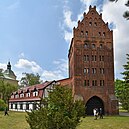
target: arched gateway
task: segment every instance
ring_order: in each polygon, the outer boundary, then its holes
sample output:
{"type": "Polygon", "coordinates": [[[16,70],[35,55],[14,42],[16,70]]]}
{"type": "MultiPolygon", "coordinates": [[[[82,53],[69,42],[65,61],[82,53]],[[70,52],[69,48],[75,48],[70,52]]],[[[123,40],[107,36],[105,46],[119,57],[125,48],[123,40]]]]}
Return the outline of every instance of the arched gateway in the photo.
{"type": "Polygon", "coordinates": [[[100,97],[94,96],[92,97],[87,101],[86,106],[86,114],[89,115],[93,115],[93,110],[94,108],[98,108],[99,110],[100,106],[103,110],[103,114],[104,112],[104,105],[102,99],[98,98],[100,97]]]}

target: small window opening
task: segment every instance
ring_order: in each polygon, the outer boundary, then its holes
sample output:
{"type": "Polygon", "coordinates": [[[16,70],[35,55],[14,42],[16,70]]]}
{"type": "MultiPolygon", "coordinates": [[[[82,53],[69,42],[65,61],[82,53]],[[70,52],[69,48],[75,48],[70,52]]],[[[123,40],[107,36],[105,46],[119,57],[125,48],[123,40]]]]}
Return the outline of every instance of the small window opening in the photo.
{"type": "Polygon", "coordinates": [[[95,21],[94,25],[97,26],[97,23],[95,21]]]}
{"type": "Polygon", "coordinates": [[[95,44],[92,44],[92,48],[95,48],[95,44]]]}
{"type": "Polygon", "coordinates": [[[92,22],[89,22],[89,26],[92,26],[92,22]]]}
{"type": "Polygon", "coordinates": [[[102,44],[100,44],[100,48],[102,48],[102,44]]]}
{"type": "Polygon", "coordinates": [[[82,30],[81,33],[82,36],[84,34],[82,30]]]}
{"type": "Polygon", "coordinates": [[[103,32],[103,36],[105,36],[105,32],[103,32]]]}
{"type": "Polygon", "coordinates": [[[88,31],[86,31],[86,36],[88,36],[88,31]]]}

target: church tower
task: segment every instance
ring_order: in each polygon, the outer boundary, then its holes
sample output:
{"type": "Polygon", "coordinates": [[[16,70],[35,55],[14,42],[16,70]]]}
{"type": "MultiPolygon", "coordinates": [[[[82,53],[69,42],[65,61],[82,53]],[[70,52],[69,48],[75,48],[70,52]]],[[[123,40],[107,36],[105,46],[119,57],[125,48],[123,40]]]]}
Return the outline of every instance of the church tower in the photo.
{"type": "Polygon", "coordinates": [[[68,56],[69,58],[69,78],[71,78],[72,79],[73,91],[74,94],[76,99],[79,98],[83,99],[85,103],[86,107],[86,112],[89,116],[93,114],[93,108],[102,108],[104,114],[108,114],[112,115],[114,114],[118,114],[118,102],[115,96],[114,89],[114,64],[113,43],[113,31],[109,29],[108,24],[109,23],[105,23],[102,19],[102,14],[100,14],[96,11],[96,7],[91,7],[90,5],[88,13],[84,13],[84,17],[82,21],[78,21],[78,25],[77,28],[73,27],[73,36],[70,47],[68,56]]]}

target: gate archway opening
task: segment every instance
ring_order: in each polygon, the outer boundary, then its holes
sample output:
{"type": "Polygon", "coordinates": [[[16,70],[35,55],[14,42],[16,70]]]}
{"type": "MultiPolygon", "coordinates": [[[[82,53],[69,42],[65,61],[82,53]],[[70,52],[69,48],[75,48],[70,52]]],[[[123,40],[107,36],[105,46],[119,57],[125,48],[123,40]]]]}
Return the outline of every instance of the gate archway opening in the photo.
{"type": "Polygon", "coordinates": [[[93,115],[93,109],[95,108],[99,108],[97,109],[102,108],[103,113],[104,115],[104,104],[102,100],[103,99],[98,98],[100,97],[94,96],[92,97],[87,101],[86,106],[86,114],[89,115],[93,115]]]}

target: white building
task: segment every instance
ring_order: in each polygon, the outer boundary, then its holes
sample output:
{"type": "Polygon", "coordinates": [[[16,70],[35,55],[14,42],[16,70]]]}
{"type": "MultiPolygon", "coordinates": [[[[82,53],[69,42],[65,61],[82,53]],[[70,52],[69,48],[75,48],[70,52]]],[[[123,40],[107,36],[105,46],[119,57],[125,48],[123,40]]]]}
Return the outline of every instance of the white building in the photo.
{"type": "Polygon", "coordinates": [[[27,111],[36,110],[37,106],[37,103],[40,103],[41,98],[49,97],[48,96],[48,92],[52,90],[53,90],[54,86],[56,83],[56,81],[53,81],[49,82],[48,81],[44,82],[44,83],[31,86],[22,88],[15,92],[13,92],[9,101],[9,110],[16,111],[27,111]]]}

